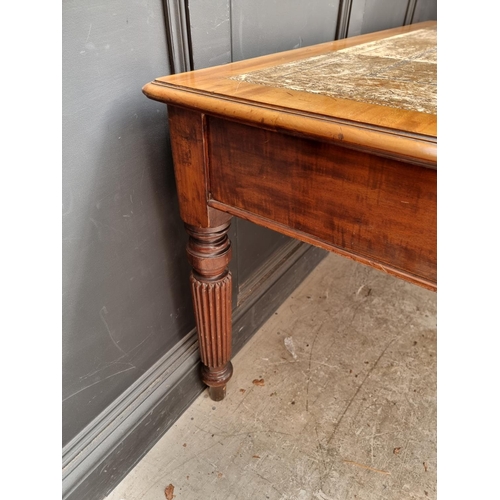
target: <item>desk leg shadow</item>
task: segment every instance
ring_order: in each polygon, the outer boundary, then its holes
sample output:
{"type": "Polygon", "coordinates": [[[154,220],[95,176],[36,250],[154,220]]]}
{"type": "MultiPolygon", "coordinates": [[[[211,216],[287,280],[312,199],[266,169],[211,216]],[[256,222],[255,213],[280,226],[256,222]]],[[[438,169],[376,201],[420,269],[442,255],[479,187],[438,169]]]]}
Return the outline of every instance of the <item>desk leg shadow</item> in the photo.
{"type": "Polygon", "coordinates": [[[192,267],[190,281],[200,348],[200,354],[202,363],[201,376],[203,382],[209,386],[209,394],[212,400],[217,401],[224,399],[226,392],[226,385],[232,375],[233,369],[230,360],[231,356],[232,336],[231,328],[232,292],[231,284],[232,278],[228,268],[231,257],[231,245],[227,233],[231,222],[227,222],[219,226],[211,228],[201,228],[185,224],[189,237],[187,248],[188,259],[192,267]]]}

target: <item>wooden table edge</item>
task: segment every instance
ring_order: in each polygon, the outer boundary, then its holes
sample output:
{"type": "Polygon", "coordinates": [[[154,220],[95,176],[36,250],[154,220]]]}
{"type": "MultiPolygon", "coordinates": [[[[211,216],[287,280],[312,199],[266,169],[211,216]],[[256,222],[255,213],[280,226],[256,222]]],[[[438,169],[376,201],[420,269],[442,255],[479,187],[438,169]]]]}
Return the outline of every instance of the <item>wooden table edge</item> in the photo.
{"type": "Polygon", "coordinates": [[[148,98],[167,104],[198,111],[207,114],[275,131],[287,132],[291,134],[314,138],[346,147],[367,151],[390,158],[404,158],[407,162],[437,169],[437,142],[435,137],[416,134],[406,134],[394,130],[360,122],[349,121],[330,116],[295,111],[266,104],[260,104],[226,96],[214,95],[157,81],[153,81],[143,87],[143,92],[148,98]]]}

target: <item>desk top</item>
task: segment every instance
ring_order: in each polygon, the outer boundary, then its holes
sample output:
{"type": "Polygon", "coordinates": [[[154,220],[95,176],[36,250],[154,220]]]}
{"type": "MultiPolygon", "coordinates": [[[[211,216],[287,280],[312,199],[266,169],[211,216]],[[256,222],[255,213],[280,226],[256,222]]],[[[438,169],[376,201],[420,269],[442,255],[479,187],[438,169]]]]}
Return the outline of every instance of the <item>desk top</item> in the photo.
{"type": "Polygon", "coordinates": [[[155,100],[188,108],[272,130],[284,130],[296,135],[303,135],[388,157],[403,159],[408,162],[436,168],[437,160],[436,72],[436,23],[431,21],[260,57],[216,67],[158,78],[143,88],[144,94],[155,100]]]}

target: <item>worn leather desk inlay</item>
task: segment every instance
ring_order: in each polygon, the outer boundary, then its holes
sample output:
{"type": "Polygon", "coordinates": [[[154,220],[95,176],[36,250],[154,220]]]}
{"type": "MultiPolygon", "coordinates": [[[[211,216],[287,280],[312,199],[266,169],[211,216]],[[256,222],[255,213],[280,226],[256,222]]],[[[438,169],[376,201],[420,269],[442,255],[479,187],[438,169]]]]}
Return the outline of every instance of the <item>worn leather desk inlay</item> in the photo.
{"type": "Polygon", "coordinates": [[[290,89],[397,108],[433,114],[437,114],[436,70],[437,64],[436,27],[430,27],[415,31],[343,49],[337,51],[235,76],[233,79],[261,85],[290,89]]]}

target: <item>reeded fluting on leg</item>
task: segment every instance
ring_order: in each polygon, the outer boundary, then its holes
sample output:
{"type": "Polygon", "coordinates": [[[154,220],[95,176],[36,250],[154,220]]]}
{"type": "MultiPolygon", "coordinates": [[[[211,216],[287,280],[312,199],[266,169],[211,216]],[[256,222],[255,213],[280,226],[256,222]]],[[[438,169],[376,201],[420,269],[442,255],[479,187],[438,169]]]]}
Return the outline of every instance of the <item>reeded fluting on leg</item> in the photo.
{"type": "Polygon", "coordinates": [[[187,249],[188,259],[193,269],[190,280],[201,355],[202,367],[201,374],[203,382],[210,387],[209,394],[213,400],[220,400],[224,398],[226,385],[232,374],[232,366],[230,361],[232,340],[231,335],[231,311],[232,307],[231,292],[231,275],[228,269],[228,265],[231,257],[231,246],[227,233],[231,223],[227,223],[213,228],[202,228],[186,225],[189,238],[187,249]]]}

